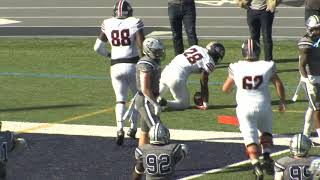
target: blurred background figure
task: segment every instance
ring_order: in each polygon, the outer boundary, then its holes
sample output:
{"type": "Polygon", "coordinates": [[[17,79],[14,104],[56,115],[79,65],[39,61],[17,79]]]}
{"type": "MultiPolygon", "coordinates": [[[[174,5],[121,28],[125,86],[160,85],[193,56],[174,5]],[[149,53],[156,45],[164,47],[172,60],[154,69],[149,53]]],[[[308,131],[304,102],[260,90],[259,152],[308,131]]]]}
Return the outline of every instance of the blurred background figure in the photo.
{"type": "Polygon", "coordinates": [[[318,0],[305,0],[305,19],[306,23],[307,21],[310,16],[315,15],[320,16],[320,1],[318,0]]]}
{"type": "Polygon", "coordinates": [[[183,53],[184,49],[182,31],[182,22],[188,38],[189,47],[190,46],[199,44],[198,43],[198,41],[196,33],[196,11],[195,4],[194,0],[168,0],[168,13],[172,32],[173,42],[175,52],[175,56],[176,55],[183,53]]]}

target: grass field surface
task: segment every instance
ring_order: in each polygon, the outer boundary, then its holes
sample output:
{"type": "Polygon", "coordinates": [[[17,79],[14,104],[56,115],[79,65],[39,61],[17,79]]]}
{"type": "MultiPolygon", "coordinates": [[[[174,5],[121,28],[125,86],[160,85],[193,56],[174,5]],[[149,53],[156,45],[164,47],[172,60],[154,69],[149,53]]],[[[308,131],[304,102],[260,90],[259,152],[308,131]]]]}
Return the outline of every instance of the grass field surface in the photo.
{"type": "MultiPolygon", "coordinates": [[[[110,61],[98,55],[93,51],[94,39],[12,39],[0,38],[0,80],[1,84],[0,97],[0,121],[7,121],[80,124],[89,125],[102,125],[115,126],[114,104],[115,98],[111,83],[109,71],[110,61]]],[[[161,113],[161,119],[169,128],[180,129],[215,131],[238,132],[238,127],[216,123],[218,115],[230,115],[235,116],[235,91],[230,95],[225,94],[221,91],[222,85],[227,76],[227,70],[228,64],[241,59],[241,41],[221,41],[226,49],[226,56],[209,78],[210,109],[206,111],[191,109],[183,111],[170,111],[161,113]]],[[[297,41],[275,41],[274,46],[274,57],[279,75],[285,86],[287,98],[287,112],[281,113],[277,112],[278,98],[272,85],[273,102],[273,132],[277,134],[294,134],[302,131],[304,114],[307,104],[303,90],[299,95],[298,101],[294,103],[290,100],[299,81],[297,41]]],[[[221,172],[199,178],[200,179],[240,179],[239,176],[249,180],[252,174],[248,165],[233,167],[221,172]]],[[[188,82],[190,94],[200,90],[199,75],[191,75],[188,82]]],[[[162,63],[163,68],[173,57],[173,48],[170,40],[164,40],[166,47],[166,57],[162,63]]],[[[319,149],[313,149],[313,154],[320,154],[319,149]]],[[[205,45],[210,41],[204,40],[200,44],[205,45]]],[[[171,99],[169,93],[166,98],[171,99]]]]}

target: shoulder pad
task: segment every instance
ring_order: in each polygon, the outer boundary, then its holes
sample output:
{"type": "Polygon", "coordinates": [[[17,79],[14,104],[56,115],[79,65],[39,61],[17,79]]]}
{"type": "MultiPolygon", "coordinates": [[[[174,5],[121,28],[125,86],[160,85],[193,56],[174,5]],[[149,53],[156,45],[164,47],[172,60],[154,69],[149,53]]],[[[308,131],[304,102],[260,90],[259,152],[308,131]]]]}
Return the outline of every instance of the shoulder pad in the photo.
{"type": "Polygon", "coordinates": [[[313,42],[311,38],[307,36],[305,36],[301,38],[298,43],[298,47],[301,48],[312,48],[313,44],[313,42]]]}

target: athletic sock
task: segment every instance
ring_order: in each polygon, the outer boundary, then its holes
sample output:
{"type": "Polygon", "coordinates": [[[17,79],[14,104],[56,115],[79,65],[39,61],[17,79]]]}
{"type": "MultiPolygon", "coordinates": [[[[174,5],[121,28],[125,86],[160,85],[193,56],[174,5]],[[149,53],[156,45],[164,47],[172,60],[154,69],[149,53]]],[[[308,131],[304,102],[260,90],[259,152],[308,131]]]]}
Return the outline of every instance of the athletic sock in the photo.
{"type": "Polygon", "coordinates": [[[305,121],[304,125],[303,134],[307,136],[308,137],[310,137],[311,132],[312,122],[313,109],[309,107],[308,108],[305,113],[305,121]]]}
{"type": "Polygon", "coordinates": [[[124,122],[123,118],[125,111],[125,104],[123,103],[117,103],[115,109],[115,113],[116,117],[117,127],[120,131],[121,128],[122,130],[124,126],[124,122]]]}

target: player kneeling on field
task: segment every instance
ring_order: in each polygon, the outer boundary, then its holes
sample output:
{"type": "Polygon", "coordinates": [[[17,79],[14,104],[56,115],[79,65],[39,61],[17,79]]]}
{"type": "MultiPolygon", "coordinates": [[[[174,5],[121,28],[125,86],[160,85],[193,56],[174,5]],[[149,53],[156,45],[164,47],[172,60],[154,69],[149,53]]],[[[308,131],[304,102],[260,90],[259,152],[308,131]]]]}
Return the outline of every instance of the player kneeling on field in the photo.
{"type": "Polygon", "coordinates": [[[181,54],[176,56],[165,68],[161,73],[160,86],[159,91],[161,98],[169,89],[174,99],[175,100],[167,101],[163,100],[163,98],[158,99],[161,106],[165,106],[171,109],[183,110],[190,107],[190,97],[187,85],[187,80],[190,74],[201,74],[200,83],[201,88],[201,92],[199,92],[201,96],[201,102],[195,105],[198,108],[204,110],[208,108],[209,93],[208,88],[208,80],[209,74],[213,72],[218,62],[222,60],[225,54],[225,50],[224,46],[220,43],[212,41],[204,48],[197,45],[192,46],[186,50],[181,54]]]}
{"type": "Polygon", "coordinates": [[[24,139],[22,138],[18,138],[13,132],[7,131],[3,131],[5,132],[0,132],[0,179],[5,179],[6,177],[6,164],[8,160],[8,152],[10,152],[14,150],[15,149],[20,149],[25,147],[26,145],[26,143],[24,139]]]}
{"type": "Polygon", "coordinates": [[[296,134],[291,138],[289,146],[291,156],[286,156],[281,158],[276,161],[274,166],[275,170],[275,180],[292,180],[296,179],[303,180],[316,179],[311,176],[316,176],[320,171],[320,156],[308,156],[308,152],[311,147],[311,140],[302,134],[296,134]],[[317,167],[316,162],[319,162],[318,166],[317,167]],[[311,170],[309,172],[309,165],[311,170]],[[311,167],[310,164],[314,164],[311,167]]]}
{"type": "Polygon", "coordinates": [[[178,162],[185,158],[188,152],[186,144],[170,144],[170,134],[168,129],[161,123],[157,123],[157,124],[151,127],[149,132],[150,140],[150,144],[146,144],[135,149],[135,155],[136,161],[135,170],[133,173],[133,180],[139,180],[142,178],[142,174],[146,174],[146,179],[149,180],[157,179],[158,180],[168,180],[175,179],[174,177],[175,167],[178,162]]]}
{"type": "Polygon", "coordinates": [[[236,111],[240,126],[239,127],[245,143],[248,155],[254,168],[254,172],[258,180],[259,179],[263,179],[263,169],[265,169],[268,174],[273,174],[273,161],[270,157],[271,149],[273,144],[272,129],[272,120],[271,97],[269,90],[269,84],[271,80],[275,86],[277,93],[280,98],[279,107],[279,111],[285,111],[285,93],[283,85],[276,72],[275,62],[270,61],[259,60],[260,50],[259,44],[251,39],[247,39],[242,45],[242,52],[244,60],[233,63],[229,65],[229,74],[223,86],[223,91],[228,93],[232,90],[234,83],[237,87],[236,99],[237,105],[236,111]],[[262,164],[259,163],[260,147],[262,147],[263,159],[262,164]],[[258,131],[261,133],[260,138],[258,131]]]}

